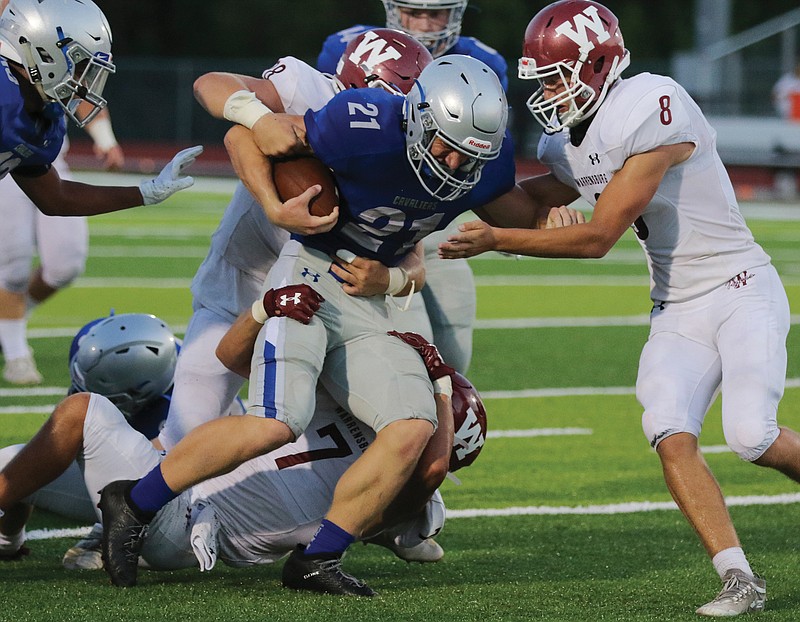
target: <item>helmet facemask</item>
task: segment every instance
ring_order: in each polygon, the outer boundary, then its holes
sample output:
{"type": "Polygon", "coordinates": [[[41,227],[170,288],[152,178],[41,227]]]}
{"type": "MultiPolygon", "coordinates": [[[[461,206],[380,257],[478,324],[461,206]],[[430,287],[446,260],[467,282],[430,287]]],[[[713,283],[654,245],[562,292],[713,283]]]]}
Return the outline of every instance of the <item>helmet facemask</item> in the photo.
{"type": "Polygon", "coordinates": [[[43,5],[35,0],[11,0],[0,21],[0,53],[9,60],[25,67],[28,78],[35,87],[45,103],[44,114],[60,117],[61,111],[80,128],[87,124],[107,104],[102,94],[108,76],[116,71],[111,59],[111,33],[106,19],[101,10],[89,0],[68,0],[43,5]],[[90,111],[78,113],[78,106],[87,101],[90,111]]]}
{"type": "Polygon", "coordinates": [[[574,64],[562,61],[537,68],[535,59],[524,57],[520,59],[518,73],[520,79],[538,79],[540,88],[531,95],[526,104],[533,116],[543,127],[546,133],[553,133],[576,126],[585,118],[594,114],[604,99],[610,86],[628,64],[628,56],[623,59],[623,66],[619,68],[619,58],[615,57],[612,62],[612,67],[599,90],[595,89],[580,78],[585,69],[585,54],[574,64]],[[554,83],[562,85],[564,89],[548,99],[545,95],[545,84],[551,87],[554,83]]]}
{"type": "Polygon", "coordinates": [[[417,105],[417,110],[423,130],[420,140],[408,145],[407,157],[420,182],[433,197],[443,201],[454,200],[469,192],[480,180],[482,169],[487,161],[497,156],[483,157],[462,148],[441,131],[430,110],[426,109],[426,103],[417,105]],[[450,169],[433,154],[434,143],[437,138],[450,148],[467,156],[467,160],[456,170],[450,169]]]}
{"type": "Polygon", "coordinates": [[[527,100],[527,107],[547,133],[554,133],[577,125],[595,113],[604,100],[610,88],[628,65],[630,58],[618,26],[618,20],[607,8],[589,0],[562,0],[542,9],[531,21],[526,30],[523,43],[523,53],[519,61],[518,72],[519,79],[537,79],[541,87],[527,100]]]}
{"type": "Polygon", "coordinates": [[[461,25],[468,0],[383,0],[386,13],[386,27],[404,31],[419,41],[430,51],[434,58],[442,55],[454,46],[460,35],[461,25]],[[402,25],[401,9],[412,10],[449,10],[447,25],[440,30],[429,32],[411,30],[402,25]]]}
{"type": "Polygon", "coordinates": [[[499,156],[503,144],[508,116],[507,99],[496,74],[478,59],[460,55],[448,55],[434,61],[424,69],[406,98],[404,113],[407,158],[419,181],[432,197],[444,201],[450,201],[460,198],[480,182],[483,165],[499,156]],[[445,161],[453,151],[466,157],[457,169],[451,169],[445,161]]]}

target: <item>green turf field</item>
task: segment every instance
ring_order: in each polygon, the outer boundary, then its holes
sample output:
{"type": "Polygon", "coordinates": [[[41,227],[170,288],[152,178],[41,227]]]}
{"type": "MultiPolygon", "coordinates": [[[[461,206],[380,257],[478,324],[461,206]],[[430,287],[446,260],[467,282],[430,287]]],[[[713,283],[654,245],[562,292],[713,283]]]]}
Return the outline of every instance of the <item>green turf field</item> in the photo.
{"type": "MultiPolygon", "coordinates": [[[[478,284],[478,320],[470,378],[485,396],[491,436],[475,465],[458,473],[461,485],[446,481],[442,491],[451,514],[439,540],[446,551],[445,560],[432,566],[408,565],[378,547],[353,546],[344,567],[369,583],[381,596],[365,600],[291,593],[280,588],[280,565],[237,571],[220,565],[211,572],[142,573],[137,589],[113,589],[102,572],[64,572],[59,558],[75,539],[45,537],[29,542],[33,554],[23,562],[0,564],[0,622],[109,620],[344,621],[466,621],[695,620],[694,609],[717,593],[719,581],[691,529],[669,502],[657,459],[641,434],[639,407],[632,392],[639,352],[647,334],[648,293],[645,263],[634,239],[627,235],[605,260],[592,261],[514,259],[497,255],[471,260],[478,284]]],[[[225,194],[185,192],[161,206],[91,218],[91,256],[85,277],[34,313],[30,323],[32,342],[45,382],[35,393],[0,383],[0,446],[29,439],[68,386],[67,349],[73,332],[84,323],[109,311],[156,313],[181,333],[191,313],[190,283],[228,198],[225,194]]],[[[800,490],[785,478],[744,463],[724,449],[718,404],[709,416],[701,443],[726,495],[735,499],[731,511],[754,569],[767,577],[770,595],[763,621],[800,619],[800,576],[797,572],[800,532],[800,490]]],[[[789,342],[789,381],[780,416],[782,423],[800,430],[800,250],[800,220],[773,221],[750,218],[751,227],[783,275],[795,315],[789,342]]],[[[35,530],[80,526],[46,513],[36,513],[29,527],[35,530]]]]}

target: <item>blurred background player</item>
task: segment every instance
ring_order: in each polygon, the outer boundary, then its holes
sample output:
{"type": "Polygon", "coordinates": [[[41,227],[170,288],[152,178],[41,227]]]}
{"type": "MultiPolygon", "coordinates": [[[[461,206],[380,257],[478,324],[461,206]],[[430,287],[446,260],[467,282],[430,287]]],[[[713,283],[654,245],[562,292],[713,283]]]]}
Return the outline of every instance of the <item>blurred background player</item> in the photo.
{"type": "MultiPolygon", "coordinates": [[[[61,218],[42,214],[17,185],[10,175],[0,179],[0,345],[5,361],[2,378],[10,383],[19,385],[38,384],[42,380],[26,337],[27,317],[35,307],[72,282],[84,272],[88,249],[88,227],[85,217],[61,218]],[[37,268],[33,267],[34,253],[38,254],[39,264],[37,268]]],[[[124,165],[124,154],[114,135],[108,110],[104,109],[84,127],[93,140],[95,152],[106,170],[117,170],[124,165]]],[[[61,179],[72,179],[65,159],[69,146],[65,136],[62,149],[53,164],[61,179]]],[[[0,11],[9,1],[0,0],[0,11]]]]}
{"type": "MultiPolygon", "coordinates": [[[[163,419],[177,353],[177,340],[161,320],[146,314],[124,314],[95,320],[79,331],[70,349],[71,395],[62,402],[29,445],[16,445],[0,450],[0,507],[7,511],[0,519],[0,559],[19,559],[27,555],[24,526],[33,505],[79,520],[93,521],[96,517],[97,490],[115,476],[137,476],[162,457],[158,447],[149,444],[163,419]]],[[[175,569],[200,565],[201,570],[211,570],[218,556],[227,564],[240,567],[273,562],[311,538],[330,501],[329,495],[339,475],[367,447],[374,434],[321,392],[312,433],[281,451],[250,462],[231,474],[205,483],[172,502],[154,520],[143,544],[142,557],[152,569],[175,569]]],[[[407,561],[431,562],[440,560],[442,551],[430,538],[441,530],[444,522],[444,507],[438,493],[422,513],[372,539],[407,561]]],[[[465,378],[455,375],[454,415],[459,433],[451,458],[452,471],[471,464],[480,452],[486,433],[485,411],[478,395],[465,378]]],[[[90,536],[69,550],[62,561],[68,569],[101,569],[99,546],[100,528],[96,525],[90,536]]],[[[416,335],[396,335],[412,342],[433,365],[444,366],[433,348],[416,335]]],[[[283,309],[291,317],[308,318],[309,309],[283,309]]]]}
{"type": "Polygon", "coordinates": [[[783,74],[775,84],[772,89],[772,97],[775,108],[779,115],[785,119],[800,122],[800,58],[798,58],[792,70],[783,74]]]}
{"type": "MultiPolygon", "coordinates": [[[[240,181],[212,239],[208,254],[192,280],[193,312],[183,342],[182,354],[178,363],[169,419],[160,437],[161,444],[169,450],[190,430],[207,421],[220,417],[244,384],[244,379],[221,364],[214,353],[218,344],[233,322],[258,296],[267,274],[289,236],[289,232],[271,224],[261,206],[240,181]]],[[[426,49],[406,34],[385,31],[361,35],[353,40],[333,77],[324,75],[296,58],[284,57],[258,77],[215,72],[200,76],[194,86],[196,99],[211,115],[258,129],[269,122],[269,111],[301,114],[310,109],[318,110],[341,89],[386,85],[406,92],[422,69],[432,60],[426,49]],[[378,55],[378,62],[368,62],[376,46],[388,53],[378,55]],[[365,50],[356,52],[362,40],[370,42],[365,50]],[[356,53],[355,63],[349,56],[356,53]]],[[[387,268],[364,259],[365,266],[378,270],[379,284],[388,282],[387,268]]],[[[419,284],[424,278],[410,266],[406,267],[419,284]]]]}
{"type": "Polygon", "coordinates": [[[62,179],[52,165],[62,147],[68,118],[79,127],[85,126],[107,105],[102,93],[108,76],[116,71],[111,58],[111,32],[104,14],[91,0],[69,0],[44,2],[35,0],[11,0],[0,15],[0,179],[9,174],[40,211],[48,215],[85,216],[158,203],[194,182],[181,174],[203,150],[201,146],[180,151],[155,179],[144,181],[137,187],[96,186],[62,179]]]}
{"type": "MultiPolygon", "coordinates": [[[[427,330],[419,324],[421,315],[427,315],[433,341],[446,359],[461,373],[467,373],[472,355],[472,333],[476,310],[476,293],[473,275],[467,261],[442,262],[437,255],[438,244],[446,240],[453,227],[431,234],[423,242],[426,267],[426,286],[415,298],[414,305],[415,313],[394,313],[398,327],[428,334],[427,330]]],[[[416,38],[437,58],[447,54],[461,54],[471,56],[482,61],[496,72],[505,91],[508,87],[507,62],[497,51],[472,37],[460,36],[462,21],[469,0],[383,0],[386,13],[386,27],[398,29],[416,38]]],[[[333,73],[343,50],[350,40],[374,26],[357,25],[330,35],[325,41],[316,64],[320,71],[333,73]]]]}

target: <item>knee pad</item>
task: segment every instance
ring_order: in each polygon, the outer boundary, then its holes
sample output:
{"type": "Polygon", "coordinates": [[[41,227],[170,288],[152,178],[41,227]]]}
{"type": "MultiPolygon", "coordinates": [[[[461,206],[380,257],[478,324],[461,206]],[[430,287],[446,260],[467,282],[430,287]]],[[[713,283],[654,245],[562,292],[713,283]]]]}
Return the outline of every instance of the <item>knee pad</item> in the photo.
{"type": "Polygon", "coordinates": [[[664,439],[674,434],[683,431],[676,427],[665,424],[665,418],[656,412],[646,410],[642,416],[642,426],[643,432],[648,442],[653,449],[656,449],[659,443],[664,439]]]}
{"type": "Polygon", "coordinates": [[[24,294],[27,290],[32,271],[31,257],[19,255],[10,258],[0,266],[0,288],[16,294],[24,294]]]}
{"type": "Polygon", "coordinates": [[[86,259],[86,255],[75,255],[63,258],[63,260],[55,265],[51,264],[42,266],[42,280],[48,285],[54,289],[62,289],[70,284],[85,271],[86,259]]]}
{"type": "Polygon", "coordinates": [[[724,426],[725,444],[744,461],[752,462],[760,458],[776,439],[779,434],[779,428],[775,422],[759,420],[750,420],[740,422],[732,426],[724,426]]]}

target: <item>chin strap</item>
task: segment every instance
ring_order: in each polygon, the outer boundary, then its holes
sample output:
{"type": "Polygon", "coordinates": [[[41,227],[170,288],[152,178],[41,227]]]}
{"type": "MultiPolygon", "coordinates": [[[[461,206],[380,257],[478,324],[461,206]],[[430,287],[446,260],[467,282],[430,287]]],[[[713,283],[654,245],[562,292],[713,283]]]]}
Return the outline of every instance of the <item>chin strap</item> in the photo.
{"type": "Polygon", "coordinates": [[[413,296],[416,292],[415,287],[416,282],[412,278],[411,283],[411,288],[408,294],[404,298],[404,303],[401,305],[396,302],[394,296],[387,296],[387,297],[395,307],[399,310],[403,312],[407,311],[410,307],[413,296]]]}

